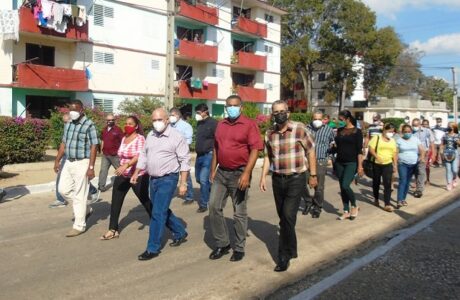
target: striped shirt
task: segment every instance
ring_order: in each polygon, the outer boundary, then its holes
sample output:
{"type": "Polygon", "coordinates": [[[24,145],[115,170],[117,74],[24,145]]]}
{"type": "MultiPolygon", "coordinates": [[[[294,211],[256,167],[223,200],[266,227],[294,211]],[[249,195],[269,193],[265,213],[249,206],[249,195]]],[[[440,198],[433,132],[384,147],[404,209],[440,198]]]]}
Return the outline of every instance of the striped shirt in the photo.
{"type": "Polygon", "coordinates": [[[315,143],[316,155],[317,161],[327,162],[329,153],[330,146],[333,141],[335,136],[332,128],[328,126],[324,125],[317,129],[308,124],[307,128],[310,134],[314,137],[315,143]]]}
{"type": "Polygon", "coordinates": [[[62,141],[65,145],[65,153],[68,159],[81,159],[90,158],[90,154],[91,146],[99,144],[98,137],[94,123],[84,116],[76,122],[70,122],[65,124],[63,137],[62,141]]]}
{"type": "Polygon", "coordinates": [[[425,150],[429,150],[429,147],[430,149],[432,143],[434,143],[434,135],[431,130],[431,129],[421,127],[421,128],[413,134],[419,139],[423,146],[425,150]]]}
{"type": "MultiPolygon", "coordinates": [[[[129,143],[125,144],[125,137],[122,139],[120,147],[117,153],[120,159],[120,166],[129,163],[134,157],[139,156],[140,152],[141,152],[145,145],[145,138],[139,133],[136,138],[129,143]]],[[[134,172],[136,165],[132,165],[134,166],[129,167],[124,171],[123,176],[127,177],[131,177],[134,172]]],[[[139,173],[139,177],[145,173],[145,170],[141,170],[139,173]]]]}
{"type": "Polygon", "coordinates": [[[140,152],[138,161],[137,168],[142,170],[146,169],[150,176],[159,177],[173,173],[184,172],[190,171],[190,158],[189,147],[184,137],[179,132],[168,125],[163,133],[159,134],[154,131],[150,132],[147,137],[144,149],[140,152]]]}
{"type": "Polygon", "coordinates": [[[314,140],[312,136],[307,130],[304,124],[296,122],[289,121],[287,130],[285,132],[281,133],[274,128],[267,131],[265,137],[265,150],[273,166],[273,172],[286,175],[297,173],[302,173],[306,171],[308,160],[306,154],[315,148],[314,140]]]}
{"type": "Polygon", "coordinates": [[[382,133],[383,131],[383,127],[379,124],[370,124],[368,130],[368,134],[369,138],[371,138],[382,133]]]}

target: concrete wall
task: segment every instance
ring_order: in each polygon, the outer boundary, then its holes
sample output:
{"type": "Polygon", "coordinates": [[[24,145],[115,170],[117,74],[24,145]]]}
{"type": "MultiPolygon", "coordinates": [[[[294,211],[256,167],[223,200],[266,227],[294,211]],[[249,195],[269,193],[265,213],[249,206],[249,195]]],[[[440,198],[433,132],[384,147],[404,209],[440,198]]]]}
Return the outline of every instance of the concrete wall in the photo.
{"type": "Polygon", "coordinates": [[[11,84],[12,80],[12,69],[11,65],[13,64],[13,41],[7,40],[9,41],[3,41],[1,38],[0,41],[0,84],[11,84]]]}
{"type": "Polygon", "coordinates": [[[0,116],[13,116],[13,112],[12,93],[12,88],[8,87],[2,88],[4,87],[0,87],[0,116]]]}

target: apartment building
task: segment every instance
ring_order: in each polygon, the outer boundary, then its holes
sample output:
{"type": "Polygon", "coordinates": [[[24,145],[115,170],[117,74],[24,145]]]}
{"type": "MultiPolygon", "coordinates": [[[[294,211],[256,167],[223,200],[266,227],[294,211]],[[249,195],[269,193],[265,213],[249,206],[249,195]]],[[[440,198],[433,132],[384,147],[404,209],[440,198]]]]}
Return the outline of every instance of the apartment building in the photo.
{"type": "MultiPolygon", "coordinates": [[[[69,4],[78,10],[78,14],[83,20],[78,21],[71,15],[65,30],[43,26],[34,14],[34,7],[23,5],[23,0],[4,0],[0,5],[1,10],[19,10],[19,41],[5,40],[0,41],[0,69],[5,71],[0,72],[0,115],[19,116],[48,117],[50,109],[63,105],[72,98],[82,99],[87,106],[101,106],[105,111],[118,112],[118,105],[124,100],[146,95],[163,98],[165,94],[167,6],[166,0],[84,0],[46,1],[52,4],[69,4]]],[[[225,98],[232,93],[238,93],[244,101],[257,103],[261,109],[269,109],[270,103],[278,99],[280,92],[280,47],[281,17],[285,12],[259,0],[231,1],[208,1],[176,0],[175,19],[175,97],[189,111],[198,103],[207,102],[213,115],[223,115],[225,98]]]]}

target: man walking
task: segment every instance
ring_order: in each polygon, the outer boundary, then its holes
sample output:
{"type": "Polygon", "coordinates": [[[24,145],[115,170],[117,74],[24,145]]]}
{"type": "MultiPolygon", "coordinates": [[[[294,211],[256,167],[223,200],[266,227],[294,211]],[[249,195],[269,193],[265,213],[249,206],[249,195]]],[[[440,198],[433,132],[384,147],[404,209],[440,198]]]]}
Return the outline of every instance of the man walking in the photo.
{"type": "Polygon", "coordinates": [[[288,270],[290,258],[297,258],[297,244],[295,228],[297,212],[302,194],[306,188],[307,176],[309,180],[310,187],[315,187],[317,183],[316,162],[316,158],[313,138],[302,123],[294,122],[289,121],[289,111],[287,103],[281,99],[272,103],[272,117],[276,123],[273,129],[267,131],[265,137],[265,155],[264,162],[260,184],[261,191],[266,191],[266,177],[272,164],[273,168],[272,183],[277,212],[280,219],[280,231],[278,251],[278,263],[273,271],[282,272],[288,270]]]}
{"type": "Polygon", "coordinates": [[[140,261],[149,260],[159,255],[161,248],[161,243],[165,226],[173,233],[173,241],[169,246],[176,247],[185,242],[188,235],[183,224],[173,213],[169,207],[176,190],[179,179],[179,195],[185,195],[187,188],[187,179],[190,169],[190,157],[189,148],[183,136],[169,125],[168,115],[165,109],[159,108],[152,113],[152,118],[154,130],[148,134],[144,149],[140,154],[136,169],[131,179],[131,183],[136,184],[139,172],[146,169],[150,177],[150,199],[152,203],[152,216],[150,222],[149,236],[147,248],[138,258],[140,261]]]}
{"type": "Polygon", "coordinates": [[[425,188],[425,182],[427,178],[426,168],[429,160],[430,161],[429,153],[434,154],[434,136],[429,128],[421,127],[420,119],[416,118],[412,120],[412,127],[414,134],[420,141],[425,151],[426,156],[424,162],[419,162],[417,167],[416,174],[416,190],[414,193],[414,197],[419,198],[423,197],[424,186],[425,188]]]}
{"type": "Polygon", "coordinates": [[[73,206],[74,220],[73,229],[67,233],[66,237],[75,237],[85,232],[86,228],[86,220],[93,211],[90,207],[87,215],[87,200],[89,189],[89,180],[95,177],[94,170],[97,150],[98,140],[96,129],[92,121],[87,118],[83,112],[83,103],[79,100],[75,100],[69,105],[71,122],[65,124],[63,138],[55,162],[54,167],[55,173],[59,172],[61,159],[65,154],[66,160],[61,172],[58,189],[60,193],[66,201],[73,200],[73,206]]]}
{"type": "Polygon", "coordinates": [[[211,186],[210,179],[209,181],[215,138],[215,133],[217,126],[217,121],[209,116],[208,106],[202,102],[195,107],[197,125],[196,140],[195,148],[197,156],[195,164],[195,177],[200,185],[200,194],[199,207],[197,211],[199,213],[207,212],[211,186]]]}
{"type": "Polygon", "coordinates": [[[208,257],[213,260],[218,259],[229,252],[231,248],[227,226],[223,213],[227,197],[231,196],[234,212],[234,229],[236,237],[233,254],[229,260],[234,261],[240,261],[245,255],[245,245],[247,230],[247,197],[253,168],[257,160],[259,151],[263,150],[263,144],[256,122],[242,115],[242,99],[235,94],[226,98],[226,110],[229,117],[218,123],[215,135],[215,145],[212,159],[210,180],[212,184],[210,197],[209,212],[211,230],[217,246],[208,257]]]}
{"type": "Polygon", "coordinates": [[[123,131],[115,124],[115,119],[113,114],[108,114],[106,117],[106,127],[102,130],[101,135],[101,150],[102,148],[101,165],[99,175],[99,182],[98,186],[99,190],[103,192],[109,190],[106,186],[107,177],[110,166],[113,166],[115,170],[120,166],[120,161],[117,153],[124,135],[123,131]]]}
{"type": "Polygon", "coordinates": [[[307,215],[310,211],[313,218],[319,218],[321,213],[324,200],[324,187],[329,155],[332,142],[334,142],[334,134],[332,129],[326,125],[323,125],[322,121],[323,115],[321,112],[317,112],[313,114],[312,122],[307,127],[308,131],[313,137],[315,142],[316,160],[316,164],[317,184],[313,198],[310,197],[308,187],[306,190],[306,204],[302,214],[307,215]]]}
{"type": "MultiPolygon", "coordinates": [[[[169,121],[171,126],[180,132],[183,137],[186,139],[187,145],[191,146],[193,139],[193,129],[191,125],[182,119],[182,114],[178,108],[171,108],[170,111],[169,121]]],[[[190,174],[187,177],[187,192],[185,196],[185,200],[183,204],[187,205],[188,204],[192,204],[194,200],[194,195],[193,186],[190,174]]]]}
{"type": "Polygon", "coordinates": [[[436,126],[432,129],[434,136],[435,152],[436,152],[434,156],[435,158],[435,162],[434,160],[433,164],[438,167],[442,164],[440,149],[442,142],[442,140],[447,131],[447,129],[443,127],[442,126],[442,118],[436,118],[436,126]]]}

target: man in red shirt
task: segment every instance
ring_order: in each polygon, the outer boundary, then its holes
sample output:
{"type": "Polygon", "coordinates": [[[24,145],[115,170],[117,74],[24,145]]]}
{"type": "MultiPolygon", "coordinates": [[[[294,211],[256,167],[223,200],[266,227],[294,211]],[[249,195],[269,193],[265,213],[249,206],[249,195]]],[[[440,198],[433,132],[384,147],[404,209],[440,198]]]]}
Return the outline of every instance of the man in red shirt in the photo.
{"type": "Polygon", "coordinates": [[[231,261],[239,261],[243,259],[247,230],[247,197],[253,168],[257,160],[259,151],[263,150],[263,144],[258,126],[255,121],[241,115],[242,105],[241,97],[235,95],[227,97],[226,104],[227,118],[218,123],[215,134],[215,143],[211,168],[210,180],[212,184],[210,198],[209,211],[211,230],[217,246],[208,257],[213,260],[218,259],[229,252],[231,248],[227,227],[223,212],[228,195],[232,199],[234,211],[234,228],[236,239],[231,261]]]}
{"type": "Polygon", "coordinates": [[[116,169],[120,166],[120,162],[117,153],[124,135],[123,131],[119,127],[115,125],[115,119],[113,114],[108,114],[106,117],[107,126],[102,130],[101,135],[101,147],[102,151],[101,162],[101,166],[99,176],[99,181],[98,186],[99,190],[103,192],[107,190],[106,184],[109,167],[112,166],[116,169]]]}

